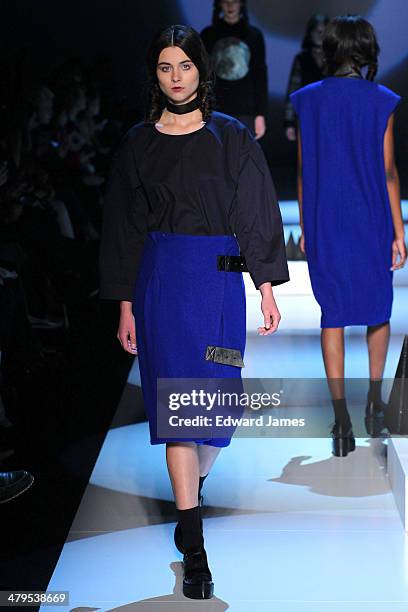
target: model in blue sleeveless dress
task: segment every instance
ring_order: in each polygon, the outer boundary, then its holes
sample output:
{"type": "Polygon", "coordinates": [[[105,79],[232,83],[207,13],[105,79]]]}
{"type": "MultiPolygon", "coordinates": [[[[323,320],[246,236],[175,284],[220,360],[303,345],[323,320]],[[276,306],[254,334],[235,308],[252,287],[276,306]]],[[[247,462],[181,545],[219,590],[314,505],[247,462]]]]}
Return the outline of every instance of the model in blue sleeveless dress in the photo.
{"type": "Polygon", "coordinates": [[[299,120],[302,148],[303,219],[306,255],[314,295],[321,308],[321,328],[361,325],[373,326],[390,320],[393,297],[391,262],[394,231],[384,166],[384,135],[389,117],[401,98],[384,86],[359,78],[328,77],[296,91],[290,97],[299,120]]]}

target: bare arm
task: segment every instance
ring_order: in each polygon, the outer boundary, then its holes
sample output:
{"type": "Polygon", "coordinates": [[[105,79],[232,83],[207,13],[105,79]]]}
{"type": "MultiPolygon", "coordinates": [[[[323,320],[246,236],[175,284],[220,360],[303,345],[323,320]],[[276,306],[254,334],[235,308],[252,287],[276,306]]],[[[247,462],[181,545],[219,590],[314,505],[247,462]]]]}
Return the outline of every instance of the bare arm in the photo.
{"type": "Polygon", "coordinates": [[[281,317],[273,293],[273,289],[270,282],[265,282],[259,286],[262,298],[261,305],[261,309],[264,316],[264,326],[258,328],[259,335],[268,335],[275,332],[278,328],[281,317]]]}
{"type": "Polygon", "coordinates": [[[404,241],[404,227],[402,215],[400,193],[400,184],[398,172],[395,162],[394,151],[394,138],[393,134],[394,118],[394,114],[391,114],[389,119],[384,137],[384,160],[387,188],[389,197],[394,229],[394,238],[392,250],[392,265],[391,270],[402,268],[406,260],[406,249],[404,241]],[[399,255],[399,262],[397,262],[399,255]]]}
{"type": "Polygon", "coordinates": [[[119,326],[117,334],[117,338],[125,351],[131,354],[135,355],[137,354],[135,322],[132,310],[132,302],[128,301],[120,301],[120,317],[119,326]]]}

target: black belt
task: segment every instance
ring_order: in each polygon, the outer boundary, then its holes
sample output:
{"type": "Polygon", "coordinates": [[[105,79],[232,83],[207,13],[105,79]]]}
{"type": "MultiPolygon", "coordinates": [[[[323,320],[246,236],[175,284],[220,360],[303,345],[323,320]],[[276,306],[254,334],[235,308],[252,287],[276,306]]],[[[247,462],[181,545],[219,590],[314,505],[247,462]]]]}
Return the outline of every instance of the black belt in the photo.
{"type": "Polygon", "coordinates": [[[243,272],[247,272],[248,271],[244,256],[223,256],[219,255],[221,256],[217,256],[217,271],[243,272]]]}

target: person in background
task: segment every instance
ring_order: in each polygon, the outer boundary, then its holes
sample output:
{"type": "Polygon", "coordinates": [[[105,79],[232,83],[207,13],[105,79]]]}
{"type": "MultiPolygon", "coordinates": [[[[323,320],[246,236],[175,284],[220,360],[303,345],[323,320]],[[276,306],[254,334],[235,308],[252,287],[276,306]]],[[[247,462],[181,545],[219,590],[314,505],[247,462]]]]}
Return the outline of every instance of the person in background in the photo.
{"type": "Polygon", "coordinates": [[[291,99],[299,120],[298,145],[298,195],[302,233],[301,247],[306,254],[313,292],[321,308],[321,342],[324,362],[336,420],[332,431],[334,456],[344,456],[356,447],[345,397],[344,372],[344,326],[366,325],[370,380],[366,408],[366,425],[369,432],[376,427],[368,422],[382,418],[385,406],[381,398],[381,387],[390,334],[390,321],[393,298],[393,272],[403,267],[407,258],[401,207],[399,177],[394,158],[394,112],[401,97],[382,85],[372,82],[376,74],[379,48],[373,27],[361,16],[347,16],[335,17],[327,26],[323,44],[324,60],[328,76],[293,93],[291,99]]]}
{"type": "Polygon", "coordinates": [[[265,58],[265,46],[263,34],[259,29],[249,24],[246,0],[214,0],[212,25],[205,28],[201,33],[202,39],[211,58],[216,78],[215,86],[216,104],[217,111],[234,116],[247,126],[257,139],[261,138],[265,133],[268,96],[267,69],[265,58]]]}
{"type": "Polygon", "coordinates": [[[302,44],[302,51],[295,56],[290,73],[285,106],[285,119],[284,123],[286,136],[289,141],[296,141],[296,122],[295,113],[289,97],[291,93],[313,82],[320,81],[323,77],[323,60],[322,43],[326,27],[329,21],[327,16],[319,14],[315,14],[308,21],[302,44]]]}

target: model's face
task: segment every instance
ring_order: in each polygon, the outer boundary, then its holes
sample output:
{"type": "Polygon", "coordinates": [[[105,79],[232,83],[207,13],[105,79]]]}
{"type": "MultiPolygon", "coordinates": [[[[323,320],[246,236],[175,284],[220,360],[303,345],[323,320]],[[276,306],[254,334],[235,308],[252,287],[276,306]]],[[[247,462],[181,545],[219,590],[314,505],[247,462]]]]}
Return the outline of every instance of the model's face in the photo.
{"type": "Polygon", "coordinates": [[[186,55],[182,49],[174,46],[163,49],[159,56],[156,72],[160,88],[167,98],[175,104],[182,104],[188,102],[197,96],[197,90],[199,83],[199,72],[197,68],[190,58],[186,55]]]}
{"type": "Polygon", "coordinates": [[[224,20],[230,23],[234,23],[238,21],[240,16],[241,8],[241,0],[222,0],[220,4],[222,11],[224,15],[224,20]]]}
{"type": "Polygon", "coordinates": [[[320,24],[312,31],[311,36],[314,45],[321,47],[325,31],[325,26],[324,24],[320,24]]]}

